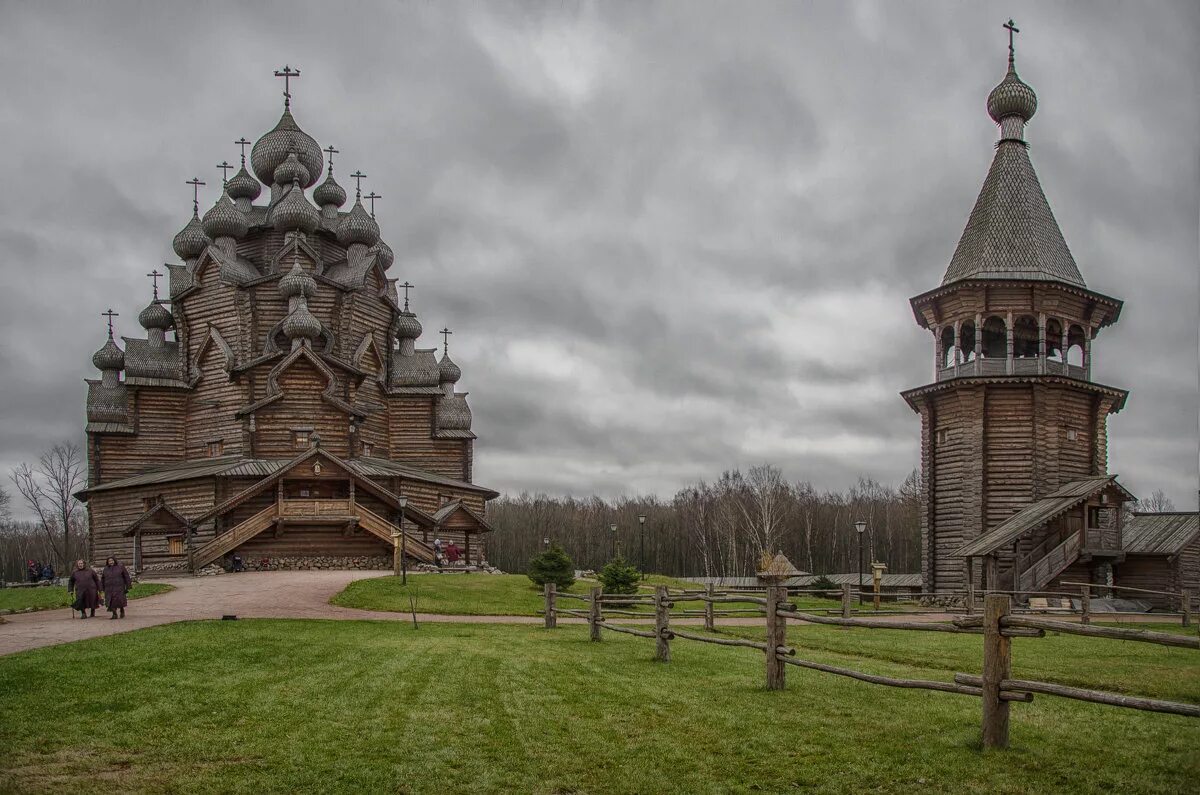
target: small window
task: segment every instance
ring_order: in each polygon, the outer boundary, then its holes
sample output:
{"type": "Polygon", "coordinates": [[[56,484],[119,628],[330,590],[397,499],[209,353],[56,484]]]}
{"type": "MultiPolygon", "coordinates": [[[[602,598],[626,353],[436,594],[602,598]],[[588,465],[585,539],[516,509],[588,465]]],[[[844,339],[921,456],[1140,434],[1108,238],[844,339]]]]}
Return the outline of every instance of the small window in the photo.
{"type": "Polygon", "coordinates": [[[293,431],[294,446],[298,448],[306,448],[309,446],[310,436],[308,431],[293,431]]]}
{"type": "Polygon", "coordinates": [[[147,511],[154,507],[156,499],[152,497],[144,497],[142,500],[142,506],[144,511],[147,511]]]}
{"type": "Polygon", "coordinates": [[[223,440],[209,441],[207,446],[209,457],[215,457],[223,454],[223,440]]]}
{"type": "Polygon", "coordinates": [[[311,491],[307,488],[301,488],[299,491],[299,496],[302,498],[307,498],[311,496],[311,491]]]}
{"type": "Polygon", "coordinates": [[[181,537],[172,537],[168,539],[169,550],[168,551],[170,555],[184,555],[184,539],[181,537]]]}
{"type": "Polygon", "coordinates": [[[1073,428],[1067,428],[1066,432],[1066,436],[1068,441],[1077,441],[1078,437],[1078,433],[1077,429],[1073,428]]]}
{"type": "Polygon", "coordinates": [[[939,446],[948,443],[949,434],[949,430],[945,428],[937,429],[935,436],[936,442],[939,446]]]}
{"type": "Polygon", "coordinates": [[[1101,509],[1097,506],[1089,506],[1087,512],[1087,524],[1088,528],[1095,529],[1101,527],[1101,509]]]}
{"type": "Polygon", "coordinates": [[[362,447],[362,456],[372,456],[373,445],[368,442],[363,442],[362,447]]]}

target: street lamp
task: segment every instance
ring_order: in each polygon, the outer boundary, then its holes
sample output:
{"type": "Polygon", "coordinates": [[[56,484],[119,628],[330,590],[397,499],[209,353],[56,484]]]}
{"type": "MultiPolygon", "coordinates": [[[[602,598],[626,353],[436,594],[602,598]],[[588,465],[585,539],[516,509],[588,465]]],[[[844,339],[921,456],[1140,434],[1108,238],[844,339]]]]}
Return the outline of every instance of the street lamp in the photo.
{"type": "Polygon", "coordinates": [[[642,571],[643,580],[645,576],[645,565],[644,542],[645,524],[647,516],[644,514],[639,514],[637,517],[640,527],[639,556],[639,566],[642,571]]]}
{"type": "Polygon", "coordinates": [[[862,557],[862,539],[867,526],[866,521],[855,521],[854,526],[857,533],[858,543],[858,568],[859,590],[859,604],[863,605],[863,580],[862,557]]]}
{"type": "Polygon", "coordinates": [[[402,585],[406,586],[407,582],[407,570],[406,559],[407,537],[403,529],[404,519],[404,512],[407,502],[407,497],[402,495],[398,497],[399,519],[401,550],[400,554],[401,560],[401,567],[402,585]]]}
{"type": "Polygon", "coordinates": [[[610,524],[610,529],[612,536],[612,547],[613,551],[612,556],[614,560],[619,553],[619,548],[616,535],[618,527],[619,526],[615,523],[610,524]]]}

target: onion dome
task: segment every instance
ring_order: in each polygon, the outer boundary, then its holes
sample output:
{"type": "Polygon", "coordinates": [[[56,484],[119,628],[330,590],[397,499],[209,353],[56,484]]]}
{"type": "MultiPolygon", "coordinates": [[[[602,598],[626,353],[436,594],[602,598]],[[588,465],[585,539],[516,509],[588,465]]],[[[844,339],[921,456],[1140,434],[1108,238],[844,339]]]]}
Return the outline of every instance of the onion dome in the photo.
{"type": "Polygon", "coordinates": [[[323,207],[330,205],[341,207],[347,201],[347,193],[335,180],[331,172],[323,183],[316,188],[313,194],[313,198],[317,205],[323,207]]]}
{"type": "Polygon", "coordinates": [[[258,197],[261,192],[261,184],[243,167],[226,183],[226,191],[231,198],[236,199],[244,198],[252,201],[258,197]]]}
{"type": "Polygon", "coordinates": [[[396,334],[398,338],[405,339],[414,339],[419,338],[423,330],[422,326],[414,314],[407,311],[403,311],[398,314],[396,324],[396,334]]]}
{"type": "Polygon", "coordinates": [[[441,383],[457,383],[461,377],[461,369],[449,358],[448,354],[443,354],[439,364],[439,374],[441,383]]]}
{"type": "Polygon", "coordinates": [[[322,329],[321,323],[309,312],[306,302],[301,302],[288,316],[284,321],[282,328],[283,333],[290,339],[302,338],[311,340],[320,336],[322,329]]]}
{"type": "Polygon", "coordinates": [[[295,151],[291,151],[288,155],[286,160],[275,169],[273,176],[274,184],[288,185],[298,181],[307,187],[312,184],[309,171],[299,160],[295,151]]]}
{"type": "Polygon", "coordinates": [[[92,357],[93,364],[99,371],[121,371],[124,367],[124,353],[116,344],[113,338],[110,334],[105,344],[92,357]]]}
{"type": "Polygon", "coordinates": [[[386,270],[391,267],[395,259],[393,251],[388,244],[381,239],[368,251],[376,255],[376,260],[382,269],[386,270]]]}
{"type": "Polygon", "coordinates": [[[173,239],[173,249],[177,255],[184,260],[194,259],[200,255],[208,245],[210,241],[206,235],[198,214],[195,211],[192,218],[185,226],[173,239]]]}
{"type": "Polygon", "coordinates": [[[1021,80],[1017,74],[1013,60],[1010,58],[1007,72],[1003,80],[990,92],[987,102],[987,109],[991,118],[998,124],[1004,117],[1017,116],[1027,123],[1036,112],[1038,103],[1036,94],[1032,88],[1021,80]]]}
{"type": "Polygon", "coordinates": [[[280,281],[278,288],[283,297],[291,298],[297,296],[311,297],[315,291],[316,285],[315,280],[302,269],[297,259],[291,269],[280,281]]]}
{"type": "Polygon", "coordinates": [[[351,211],[341,222],[337,231],[337,238],[342,245],[348,246],[356,243],[371,247],[379,240],[380,233],[379,226],[373,217],[366,210],[361,203],[361,201],[357,201],[351,211]]]}
{"type": "Polygon", "coordinates": [[[203,229],[208,238],[215,239],[224,237],[241,238],[247,233],[249,225],[245,216],[234,204],[227,193],[223,192],[221,196],[214,205],[205,215],[203,219],[203,229]]]}
{"type": "Polygon", "coordinates": [[[293,181],[291,189],[271,207],[268,220],[277,231],[288,231],[296,229],[311,234],[320,224],[320,213],[306,198],[298,181],[293,181]]]}
{"type": "Polygon", "coordinates": [[[302,183],[303,187],[308,188],[323,169],[322,151],[316,141],[299,128],[289,110],[285,110],[277,125],[256,142],[251,152],[251,162],[252,168],[259,181],[269,185],[274,181],[275,170],[286,161],[289,153],[295,150],[299,161],[309,173],[309,181],[302,183]]]}
{"type": "Polygon", "coordinates": [[[171,312],[159,300],[155,300],[142,310],[138,317],[140,325],[145,329],[168,329],[175,323],[171,312]]]}

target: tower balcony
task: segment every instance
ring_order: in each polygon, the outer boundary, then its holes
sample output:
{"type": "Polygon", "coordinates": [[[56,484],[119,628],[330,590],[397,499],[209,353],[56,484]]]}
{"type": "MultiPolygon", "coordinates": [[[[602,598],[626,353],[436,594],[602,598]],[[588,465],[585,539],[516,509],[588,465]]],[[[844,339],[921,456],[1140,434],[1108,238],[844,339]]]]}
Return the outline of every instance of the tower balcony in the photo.
{"type": "Polygon", "coordinates": [[[1090,380],[1089,368],[1083,365],[1044,357],[1024,357],[1022,358],[976,358],[972,360],[938,368],[936,376],[938,381],[942,381],[961,377],[1020,375],[1060,375],[1081,380],[1090,380]]]}

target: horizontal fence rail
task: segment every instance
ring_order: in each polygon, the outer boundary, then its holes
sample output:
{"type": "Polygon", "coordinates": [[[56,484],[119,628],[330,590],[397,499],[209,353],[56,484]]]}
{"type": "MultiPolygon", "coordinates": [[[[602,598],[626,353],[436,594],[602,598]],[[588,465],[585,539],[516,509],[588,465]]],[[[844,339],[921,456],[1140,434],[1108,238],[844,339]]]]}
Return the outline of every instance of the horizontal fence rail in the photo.
{"type": "Polygon", "coordinates": [[[1149,643],[1176,648],[1200,649],[1200,638],[1157,631],[1097,626],[1012,613],[1011,595],[990,593],[985,596],[982,615],[957,616],[948,621],[919,621],[851,617],[852,590],[843,585],[840,617],[804,612],[789,602],[789,591],[780,586],[768,586],[764,597],[743,593],[717,592],[711,584],[703,592],[687,591],[671,593],[666,586],[656,586],[653,594],[604,594],[598,586],[587,596],[558,593],[552,582],[545,585],[545,626],[553,629],[558,614],[587,619],[591,641],[601,641],[604,630],[655,641],[655,660],[670,662],[672,641],[681,640],[731,647],[751,648],[764,654],[766,689],[784,689],[787,665],[840,676],[871,684],[907,689],[921,689],[981,698],[982,705],[981,731],[985,748],[1008,747],[1010,702],[1030,703],[1036,693],[1125,708],[1200,718],[1200,705],[1101,691],[1055,683],[1011,678],[1011,637],[1042,638],[1048,632],[1149,643]],[[951,682],[893,677],[802,659],[787,641],[787,620],[852,629],[881,629],[983,635],[983,675],[955,673],[951,682]],[[764,616],[766,633],[763,641],[695,633],[670,626],[671,608],[690,602],[701,602],[703,610],[680,610],[687,618],[703,616],[705,630],[715,632],[715,615],[748,614],[764,616]],[[653,629],[624,626],[606,621],[606,613],[611,617],[631,617],[655,623],[653,629]],[[588,609],[559,609],[558,598],[585,600],[588,609]],[[716,610],[713,605],[750,604],[753,608],[716,610]],[[653,612],[622,609],[631,607],[653,608],[653,612]]]}

